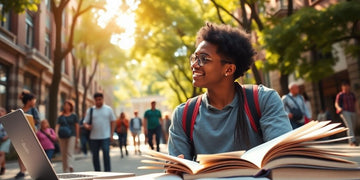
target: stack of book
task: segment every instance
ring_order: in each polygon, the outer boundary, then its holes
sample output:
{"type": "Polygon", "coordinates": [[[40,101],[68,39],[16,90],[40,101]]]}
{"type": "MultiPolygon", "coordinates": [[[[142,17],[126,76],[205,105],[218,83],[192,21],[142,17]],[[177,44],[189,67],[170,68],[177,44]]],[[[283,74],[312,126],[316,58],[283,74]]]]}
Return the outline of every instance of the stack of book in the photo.
{"type": "Polygon", "coordinates": [[[212,178],[219,177],[239,177],[243,176],[250,177],[266,177],[272,179],[311,179],[315,178],[336,179],[356,179],[360,178],[360,169],[357,163],[346,159],[345,153],[338,150],[334,150],[323,148],[319,145],[345,140],[351,137],[345,137],[328,140],[320,140],[323,138],[346,131],[346,128],[340,127],[340,123],[330,123],[330,121],[311,121],[303,126],[280,136],[272,140],[255,147],[247,151],[241,151],[212,154],[198,154],[196,162],[149,150],[145,155],[148,159],[142,160],[143,163],[147,163],[152,165],[139,167],[139,169],[164,169],[168,172],[173,172],[182,173],[184,179],[212,178]]]}

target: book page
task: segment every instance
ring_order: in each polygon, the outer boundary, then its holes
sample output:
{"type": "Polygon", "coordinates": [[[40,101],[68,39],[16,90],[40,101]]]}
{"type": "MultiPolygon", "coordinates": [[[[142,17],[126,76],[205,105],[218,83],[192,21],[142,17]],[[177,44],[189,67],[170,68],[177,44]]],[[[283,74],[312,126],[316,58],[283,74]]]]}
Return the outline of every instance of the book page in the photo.
{"type": "Polygon", "coordinates": [[[230,152],[221,153],[213,154],[198,154],[197,157],[197,161],[202,162],[216,161],[217,160],[229,157],[230,158],[235,158],[241,159],[241,156],[246,152],[244,151],[234,151],[230,152]]]}
{"type": "MultiPolygon", "coordinates": [[[[196,162],[181,158],[180,158],[166,154],[151,150],[148,150],[144,153],[151,155],[153,159],[160,159],[166,161],[172,162],[173,163],[177,163],[189,169],[192,173],[193,174],[197,172],[201,169],[205,167],[204,166],[196,162]]],[[[170,164],[166,164],[170,167],[172,165],[170,164]]]]}
{"type": "MultiPolygon", "coordinates": [[[[280,151],[284,149],[287,145],[295,144],[309,139],[313,140],[324,137],[320,134],[326,132],[325,130],[321,130],[317,131],[319,129],[324,128],[324,126],[327,131],[328,130],[336,126],[337,125],[331,125],[330,127],[326,127],[326,125],[330,123],[330,121],[324,121],[320,122],[316,121],[312,121],[300,127],[280,136],[253,148],[244,153],[244,154],[241,158],[254,163],[254,164],[260,168],[262,168],[263,164],[263,160],[268,153],[272,150],[276,151],[280,151]],[[303,136],[307,136],[307,138],[301,139],[303,136]],[[316,133],[310,133],[313,132],[316,131],[318,132],[316,133]],[[311,134],[311,136],[308,135],[311,134]]],[[[290,148],[291,146],[286,147],[290,148]]]]}

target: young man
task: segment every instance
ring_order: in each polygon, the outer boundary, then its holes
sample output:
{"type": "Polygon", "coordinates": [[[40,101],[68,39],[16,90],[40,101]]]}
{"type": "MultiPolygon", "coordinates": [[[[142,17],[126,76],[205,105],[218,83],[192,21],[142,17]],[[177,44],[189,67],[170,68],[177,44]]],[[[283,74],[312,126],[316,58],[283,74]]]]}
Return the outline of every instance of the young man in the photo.
{"type": "Polygon", "coordinates": [[[156,109],[156,103],[155,101],[151,101],[151,109],[147,110],[144,115],[144,126],[145,136],[146,134],[148,138],[148,142],[151,149],[154,150],[153,140],[153,136],[155,133],[156,139],[156,149],[159,153],[160,149],[160,146],[159,148],[160,143],[161,131],[162,131],[161,126],[162,115],[160,110],[156,109]]]}
{"type": "Polygon", "coordinates": [[[182,157],[192,160],[198,154],[209,154],[241,150],[246,150],[286,133],[292,129],[280,98],[277,92],[273,90],[260,85],[258,88],[258,94],[261,117],[259,121],[260,126],[257,132],[253,130],[249,120],[244,109],[244,96],[242,88],[238,83],[234,81],[244,74],[250,67],[253,62],[254,51],[249,40],[244,33],[237,28],[233,28],[226,25],[219,25],[208,23],[201,28],[197,35],[196,48],[195,52],[190,57],[190,64],[193,74],[193,86],[207,89],[206,93],[202,95],[201,102],[194,126],[193,125],[192,142],[184,131],[182,120],[185,104],[181,104],[175,109],[169,131],[168,151],[170,155],[182,157]]]}
{"type": "Polygon", "coordinates": [[[349,141],[349,145],[352,146],[356,146],[357,144],[354,132],[354,128],[356,127],[356,121],[357,119],[356,114],[357,102],[355,94],[350,91],[350,84],[347,82],[342,82],[341,87],[342,91],[338,93],[336,97],[335,104],[336,112],[341,115],[339,116],[342,118],[345,125],[348,129],[347,131],[347,135],[352,137],[349,141]]]}
{"type": "Polygon", "coordinates": [[[89,130],[91,130],[90,137],[90,149],[92,153],[92,159],[95,172],[96,171],[101,171],[100,164],[99,156],[99,152],[100,148],[102,149],[104,162],[104,169],[107,173],[111,171],[110,155],[109,153],[110,149],[110,143],[113,139],[113,135],[114,131],[116,118],[113,111],[111,107],[105,104],[104,103],[104,98],[102,93],[98,92],[94,94],[95,106],[91,107],[93,108],[92,117],[92,125],[89,124],[90,117],[90,107],[87,111],[84,121],[84,127],[89,130]]]}

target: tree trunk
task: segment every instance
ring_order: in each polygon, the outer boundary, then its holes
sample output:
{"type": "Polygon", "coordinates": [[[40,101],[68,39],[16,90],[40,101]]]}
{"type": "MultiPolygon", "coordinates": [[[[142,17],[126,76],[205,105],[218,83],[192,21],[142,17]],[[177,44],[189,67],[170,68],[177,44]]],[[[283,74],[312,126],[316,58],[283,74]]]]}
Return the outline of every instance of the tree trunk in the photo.
{"type": "Polygon", "coordinates": [[[284,95],[288,93],[289,93],[288,84],[288,75],[286,74],[281,73],[280,79],[280,83],[281,89],[280,96],[284,95]]]}
{"type": "Polygon", "coordinates": [[[49,93],[49,117],[48,119],[51,127],[55,127],[57,117],[58,113],[58,100],[59,86],[61,78],[61,67],[62,59],[56,58],[57,57],[61,57],[61,52],[57,52],[55,51],[54,65],[53,70],[54,70],[52,78],[52,82],[50,86],[49,93]]]}
{"type": "Polygon", "coordinates": [[[256,83],[256,84],[260,85],[258,84],[262,84],[262,79],[258,70],[254,62],[251,67],[251,69],[253,73],[256,83]]]}

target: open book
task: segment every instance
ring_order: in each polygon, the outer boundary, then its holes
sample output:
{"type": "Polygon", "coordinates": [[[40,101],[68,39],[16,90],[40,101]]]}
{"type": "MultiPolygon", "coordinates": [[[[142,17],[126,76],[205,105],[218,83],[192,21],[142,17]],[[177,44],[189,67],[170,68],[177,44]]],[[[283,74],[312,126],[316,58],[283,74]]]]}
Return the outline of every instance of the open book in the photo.
{"type": "MultiPolygon", "coordinates": [[[[300,168],[303,170],[310,169],[320,169],[325,171],[340,170],[350,174],[354,178],[360,177],[360,172],[359,165],[355,162],[344,159],[344,153],[338,151],[313,147],[316,145],[349,139],[346,137],[330,140],[317,140],[326,137],[345,131],[345,127],[339,127],[340,123],[330,123],[330,121],[311,121],[303,126],[280,136],[272,140],[255,147],[247,151],[240,151],[215,154],[199,154],[197,157],[197,162],[192,161],[153,151],[147,151],[145,156],[150,160],[142,160],[143,163],[149,163],[153,165],[149,166],[142,166],[138,169],[162,169],[179,171],[184,173],[184,179],[193,179],[211,177],[251,176],[262,176],[267,173],[276,171],[283,168],[293,169],[300,168]]],[[[277,174],[277,177],[281,177],[281,173],[277,174]]]]}

